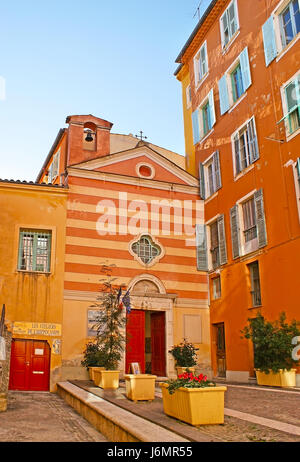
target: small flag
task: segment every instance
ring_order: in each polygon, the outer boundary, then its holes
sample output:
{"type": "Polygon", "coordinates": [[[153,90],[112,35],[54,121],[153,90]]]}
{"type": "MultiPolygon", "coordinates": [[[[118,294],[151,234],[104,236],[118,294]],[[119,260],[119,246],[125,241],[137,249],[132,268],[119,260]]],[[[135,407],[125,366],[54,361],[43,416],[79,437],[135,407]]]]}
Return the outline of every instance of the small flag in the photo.
{"type": "Polygon", "coordinates": [[[129,290],[127,290],[127,291],[123,297],[122,300],[123,304],[126,308],[126,311],[128,315],[131,311],[130,297],[129,290]]]}

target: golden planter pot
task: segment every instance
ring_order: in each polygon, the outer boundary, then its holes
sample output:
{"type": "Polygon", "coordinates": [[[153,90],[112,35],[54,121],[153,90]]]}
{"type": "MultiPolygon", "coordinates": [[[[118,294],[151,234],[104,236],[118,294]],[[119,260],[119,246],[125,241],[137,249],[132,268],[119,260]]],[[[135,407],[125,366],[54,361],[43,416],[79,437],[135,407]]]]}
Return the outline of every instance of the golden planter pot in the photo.
{"type": "Polygon", "coordinates": [[[126,385],[126,397],[133,401],[146,400],[150,401],[154,400],[155,392],[155,381],[158,376],[147,374],[128,374],[124,376],[126,385]]]}
{"type": "Polygon", "coordinates": [[[90,367],[88,368],[90,380],[94,381],[94,371],[97,370],[105,370],[105,368],[103,367],[90,367]]]}
{"type": "Polygon", "coordinates": [[[100,370],[95,370],[94,373],[94,381],[95,385],[103,389],[115,389],[119,388],[119,377],[120,371],[100,370]]]}
{"type": "Polygon", "coordinates": [[[296,387],[296,369],[284,370],[281,369],[278,373],[273,373],[271,370],[269,374],[263,372],[258,369],[255,369],[257,381],[258,385],[268,386],[289,387],[296,387]]]}
{"type": "Polygon", "coordinates": [[[168,384],[161,383],[164,412],[168,415],[195,426],[199,425],[220,424],[224,424],[224,394],[228,387],[221,386],[198,388],[186,388],[182,387],[176,390],[174,394],[169,394],[168,389],[168,384]]]}

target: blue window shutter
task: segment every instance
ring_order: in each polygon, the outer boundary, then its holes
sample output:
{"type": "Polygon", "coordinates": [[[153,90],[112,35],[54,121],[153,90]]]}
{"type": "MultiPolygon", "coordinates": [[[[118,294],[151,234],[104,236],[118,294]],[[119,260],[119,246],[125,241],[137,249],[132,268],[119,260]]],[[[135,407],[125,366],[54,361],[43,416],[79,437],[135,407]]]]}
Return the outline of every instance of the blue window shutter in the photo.
{"type": "Polygon", "coordinates": [[[193,141],[194,145],[198,143],[200,140],[200,131],[199,124],[198,109],[197,109],[192,113],[192,117],[193,135],[193,141]]]}
{"type": "Polygon", "coordinates": [[[240,57],[240,62],[242,77],[243,86],[243,90],[246,91],[250,86],[252,82],[251,77],[250,69],[250,65],[248,51],[248,47],[247,47],[241,52],[240,57]]]}
{"type": "Polygon", "coordinates": [[[266,21],[262,27],[263,36],[264,48],[266,66],[267,66],[276,58],[277,54],[277,49],[275,35],[273,18],[271,15],[267,21],[266,21]]]}
{"type": "Polygon", "coordinates": [[[213,163],[215,178],[216,190],[219,190],[222,186],[221,178],[220,159],[219,151],[216,151],[213,156],[213,163]]]}
{"type": "Polygon", "coordinates": [[[267,244],[266,224],[265,219],[264,208],[263,191],[264,190],[260,189],[254,193],[254,198],[256,217],[256,221],[258,240],[258,244],[259,248],[266,246],[267,244]]]}
{"type": "Polygon", "coordinates": [[[231,208],[230,213],[231,232],[232,246],[232,251],[233,259],[239,258],[240,254],[240,234],[238,210],[238,205],[236,204],[235,206],[231,208]]]}
{"type": "Polygon", "coordinates": [[[203,165],[200,161],[199,164],[199,179],[200,197],[203,199],[205,199],[205,184],[204,169],[203,165]]]}
{"type": "Polygon", "coordinates": [[[299,181],[300,179],[300,158],[298,158],[296,164],[296,169],[297,171],[299,181]]]}
{"type": "Polygon", "coordinates": [[[206,232],[206,226],[204,225],[197,224],[196,227],[196,243],[197,265],[197,269],[200,271],[208,271],[207,245],[206,232]]]}
{"type": "Polygon", "coordinates": [[[227,262],[227,254],[226,243],[225,230],[224,215],[221,215],[218,219],[217,224],[218,222],[218,228],[219,248],[219,255],[220,265],[226,264],[227,262]]]}
{"type": "Polygon", "coordinates": [[[215,108],[214,103],[214,99],[213,88],[209,93],[209,99],[210,117],[210,122],[211,128],[215,125],[216,121],[215,108]]]}
{"type": "Polygon", "coordinates": [[[219,91],[220,103],[221,115],[222,115],[228,111],[230,106],[229,102],[229,98],[227,84],[226,75],[225,75],[218,81],[219,91]]]}

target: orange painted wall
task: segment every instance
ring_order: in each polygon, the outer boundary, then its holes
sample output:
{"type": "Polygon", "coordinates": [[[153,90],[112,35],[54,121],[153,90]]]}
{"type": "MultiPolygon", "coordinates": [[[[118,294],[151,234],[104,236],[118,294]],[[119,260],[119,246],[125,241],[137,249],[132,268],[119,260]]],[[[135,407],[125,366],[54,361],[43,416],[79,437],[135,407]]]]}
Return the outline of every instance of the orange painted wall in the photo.
{"type": "MultiPolygon", "coordinates": [[[[215,6],[182,58],[182,63],[189,68],[192,91],[192,107],[194,111],[213,87],[216,116],[216,123],[212,133],[204,141],[197,144],[195,157],[196,165],[200,162],[204,162],[215,150],[219,150],[221,167],[222,187],[213,197],[205,201],[205,222],[220,214],[224,213],[228,263],[220,268],[222,291],[222,297],[218,300],[213,300],[211,288],[211,325],[221,322],[225,322],[226,358],[228,371],[248,371],[253,374],[253,361],[252,346],[240,338],[240,331],[246,323],[248,317],[255,317],[257,310],[251,308],[250,285],[249,275],[246,265],[252,261],[259,260],[262,303],[261,311],[268,320],[278,318],[280,312],[285,311],[289,319],[295,318],[299,320],[299,275],[300,229],[294,178],[290,161],[295,162],[299,155],[299,132],[290,140],[286,140],[284,124],[276,124],[283,116],[280,87],[292,77],[300,69],[300,41],[295,41],[294,45],[284,52],[267,67],[265,63],[262,26],[279,2],[274,0],[267,3],[256,0],[250,2],[237,0],[240,30],[227,52],[222,53],[219,19],[230,1],[221,1],[215,6]],[[255,253],[246,255],[235,260],[232,259],[230,219],[230,208],[249,192],[263,188],[268,245],[255,253]],[[249,54],[252,83],[238,105],[226,114],[220,115],[218,81],[247,45],[249,54]],[[255,118],[260,157],[245,174],[238,179],[234,179],[231,134],[254,114],[255,118]],[[208,76],[199,88],[195,88],[193,57],[206,39],[207,43],[209,71],[208,76]],[[266,138],[285,139],[282,144],[266,138]]],[[[216,373],[215,342],[214,331],[212,327],[212,361],[216,373]]],[[[184,134],[189,140],[192,136],[191,127],[184,134]]],[[[210,284],[217,273],[210,271],[210,284]]]]}

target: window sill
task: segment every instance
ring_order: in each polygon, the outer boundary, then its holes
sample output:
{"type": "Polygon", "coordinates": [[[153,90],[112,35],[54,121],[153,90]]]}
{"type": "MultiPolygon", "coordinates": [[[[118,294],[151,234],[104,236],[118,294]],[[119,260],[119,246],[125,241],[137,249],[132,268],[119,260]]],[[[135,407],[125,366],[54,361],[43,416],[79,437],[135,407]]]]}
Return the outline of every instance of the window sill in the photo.
{"type": "Polygon", "coordinates": [[[251,164],[251,165],[245,168],[244,170],[234,177],[234,181],[237,181],[245,175],[250,171],[254,169],[254,164],[251,164]]]}
{"type": "Polygon", "coordinates": [[[290,49],[297,43],[300,38],[300,33],[298,33],[296,37],[285,47],[284,47],[278,55],[276,59],[276,62],[278,62],[285,54],[289,52],[290,49]]]}
{"type": "Polygon", "coordinates": [[[212,194],[212,195],[205,199],[204,203],[205,205],[215,198],[216,197],[218,196],[218,191],[216,191],[216,192],[212,194]]]}
{"type": "Polygon", "coordinates": [[[240,33],[240,29],[238,29],[230,40],[225,47],[222,47],[222,55],[225,55],[227,53],[231,46],[239,35],[240,33]]]}
{"type": "Polygon", "coordinates": [[[300,126],[298,129],[291,134],[287,135],[286,136],[286,140],[287,142],[291,140],[295,137],[300,134],[300,126]]]}
{"type": "Polygon", "coordinates": [[[28,270],[24,270],[19,269],[15,270],[19,273],[34,274],[46,275],[50,275],[52,273],[50,272],[38,271],[28,270]]]}
{"type": "Polygon", "coordinates": [[[204,82],[208,77],[209,73],[209,70],[205,75],[199,82],[195,83],[195,88],[196,92],[197,92],[204,82]]]}
{"type": "Polygon", "coordinates": [[[240,102],[244,100],[245,97],[246,99],[247,94],[247,90],[234,104],[228,111],[228,113],[231,113],[240,103],[240,102]]]}
{"type": "Polygon", "coordinates": [[[213,133],[214,129],[213,127],[199,142],[199,144],[201,144],[213,133]]]}
{"type": "Polygon", "coordinates": [[[261,304],[262,305],[253,306],[248,308],[248,310],[261,309],[263,305],[261,304]]]}

